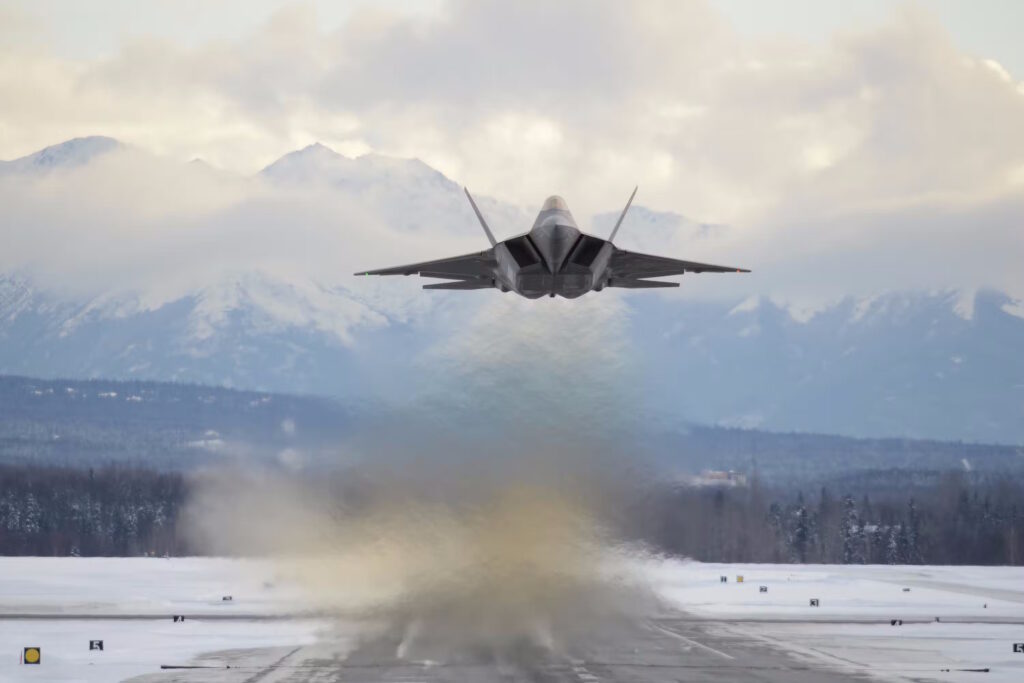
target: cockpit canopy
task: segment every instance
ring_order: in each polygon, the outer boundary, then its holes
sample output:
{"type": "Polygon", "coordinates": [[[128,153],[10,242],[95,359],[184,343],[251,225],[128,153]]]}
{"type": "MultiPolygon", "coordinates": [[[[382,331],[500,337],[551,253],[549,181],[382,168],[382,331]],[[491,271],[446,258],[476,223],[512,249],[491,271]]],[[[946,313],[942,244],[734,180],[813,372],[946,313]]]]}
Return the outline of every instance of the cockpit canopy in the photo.
{"type": "Polygon", "coordinates": [[[557,210],[561,210],[568,211],[568,207],[565,201],[562,197],[555,195],[547,197],[540,211],[557,210]]]}

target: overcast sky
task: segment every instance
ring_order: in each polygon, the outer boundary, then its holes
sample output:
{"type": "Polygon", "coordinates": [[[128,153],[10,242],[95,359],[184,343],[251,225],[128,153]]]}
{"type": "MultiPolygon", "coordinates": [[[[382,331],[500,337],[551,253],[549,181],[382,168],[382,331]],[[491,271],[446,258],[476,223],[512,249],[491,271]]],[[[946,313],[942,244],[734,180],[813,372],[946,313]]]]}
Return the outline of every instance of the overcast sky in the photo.
{"type": "MultiPolygon", "coordinates": [[[[76,0],[3,0],[0,4],[8,19],[18,17],[21,21],[4,38],[24,44],[44,45],[56,55],[73,59],[108,57],[117,54],[126,39],[145,37],[160,38],[191,47],[215,40],[241,40],[280,9],[297,3],[282,0],[96,0],[85,4],[76,0]]],[[[891,0],[863,0],[853,3],[840,0],[791,0],[787,2],[765,2],[761,0],[711,0],[711,6],[730,20],[739,32],[751,37],[780,36],[811,42],[825,42],[839,30],[862,29],[885,21],[898,3],[891,0]]],[[[1024,73],[1024,49],[1018,30],[1024,17],[1024,7],[1016,0],[925,0],[916,4],[937,17],[962,49],[975,55],[996,59],[1014,74],[1024,73]]],[[[348,20],[356,9],[370,5],[367,0],[310,0],[304,4],[315,10],[322,28],[333,29],[348,20]]],[[[444,0],[377,0],[376,7],[426,16],[444,13],[444,0]]]]}
{"type": "MultiPolygon", "coordinates": [[[[287,152],[318,140],[350,156],[371,151],[420,159],[483,194],[531,208],[552,192],[565,195],[577,216],[618,209],[636,182],[644,205],[734,227],[714,255],[760,271],[762,294],[837,296],[886,288],[993,287],[1024,297],[1024,84],[1024,2],[918,2],[795,0],[785,3],[750,0],[635,2],[494,2],[466,0],[379,3],[163,0],[0,1],[0,158],[10,159],[71,137],[103,133],[176,162],[198,157],[229,171],[250,174],[287,152]]],[[[94,229],[145,235],[168,241],[160,226],[182,227],[181,207],[167,205],[156,186],[167,181],[166,166],[147,163],[145,172],[107,165],[111,178],[79,179],[63,190],[94,194],[94,229]],[[113,213],[131,217],[133,226],[109,227],[113,213]],[[117,184],[127,179],[137,188],[130,198],[117,184]]],[[[1,228],[11,245],[0,266],[40,260],[53,237],[52,187],[35,192],[7,187],[4,196],[11,217],[1,228]]],[[[200,201],[187,212],[198,217],[205,205],[220,212],[251,192],[232,182],[193,181],[200,201]]],[[[222,225],[208,215],[193,219],[195,232],[222,225]]],[[[63,217],[65,234],[75,234],[82,212],[63,217]]],[[[379,256],[413,261],[398,248],[379,256]]]]}

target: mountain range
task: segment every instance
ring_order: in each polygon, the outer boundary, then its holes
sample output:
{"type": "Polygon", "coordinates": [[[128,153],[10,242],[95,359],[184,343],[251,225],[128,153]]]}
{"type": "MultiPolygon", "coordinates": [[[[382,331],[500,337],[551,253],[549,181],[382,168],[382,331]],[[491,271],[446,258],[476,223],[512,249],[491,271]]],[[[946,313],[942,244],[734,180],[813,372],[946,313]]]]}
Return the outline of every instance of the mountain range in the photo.
{"type": "MultiPolygon", "coordinates": [[[[863,437],[905,437],[1024,444],[1024,307],[1004,292],[890,291],[868,298],[847,297],[814,309],[798,309],[767,294],[738,300],[706,300],[646,294],[625,295],[619,352],[635,359],[620,380],[632,382],[638,400],[627,408],[646,430],[678,430],[694,425],[826,433],[863,437]]],[[[496,293],[425,293],[404,285],[371,293],[343,277],[329,281],[309,275],[279,272],[256,264],[219,271],[167,300],[153,302],[131,288],[82,295],[50,284],[28,267],[0,273],[0,373],[51,378],[99,378],[190,382],[264,391],[317,394],[351,400],[409,401],[429,383],[432,354],[501,296],[496,293]]],[[[350,159],[318,144],[286,155],[262,170],[254,180],[283,191],[316,184],[407,235],[423,237],[436,224],[458,239],[472,239],[478,230],[458,184],[421,161],[369,154],[350,159]]],[[[126,146],[107,137],[75,139],[0,165],[0,179],[37,177],[63,169],[83,169],[126,146]]],[[[701,224],[679,215],[635,206],[628,220],[642,223],[645,241],[698,240],[729,227],[701,224]]],[[[498,232],[527,229],[531,211],[482,196],[479,204],[498,232]]],[[[593,216],[596,233],[613,223],[615,214],[593,216]]],[[[18,224],[5,224],[0,234],[23,229],[18,224]]],[[[585,304],[592,310],[604,300],[585,304]]]]}
{"type": "MultiPolygon", "coordinates": [[[[357,405],[319,397],[234,390],[191,384],[129,380],[50,380],[0,375],[0,464],[100,467],[116,463],[160,469],[187,470],[222,465],[328,470],[353,466],[386,467],[407,462],[402,439],[379,428],[413,416],[408,412],[389,413],[389,407],[357,405]]],[[[873,492],[936,482],[944,474],[954,473],[978,481],[1024,472],[1024,450],[1020,447],[904,439],[860,439],[814,434],[773,433],[750,428],[692,427],[684,431],[649,432],[632,444],[626,469],[634,474],[655,473],[658,479],[696,483],[692,475],[704,471],[732,470],[760,476],[761,481],[783,489],[801,485],[812,491],[824,482],[846,480],[846,491],[860,491],[865,481],[873,492]]],[[[452,443],[416,426],[418,448],[413,457],[428,455],[440,462],[442,472],[461,456],[447,449],[452,443]]],[[[471,458],[521,458],[522,453],[473,451],[473,438],[462,443],[471,458]]],[[[600,453],[592,464],[602,463],[600,453]]]]}

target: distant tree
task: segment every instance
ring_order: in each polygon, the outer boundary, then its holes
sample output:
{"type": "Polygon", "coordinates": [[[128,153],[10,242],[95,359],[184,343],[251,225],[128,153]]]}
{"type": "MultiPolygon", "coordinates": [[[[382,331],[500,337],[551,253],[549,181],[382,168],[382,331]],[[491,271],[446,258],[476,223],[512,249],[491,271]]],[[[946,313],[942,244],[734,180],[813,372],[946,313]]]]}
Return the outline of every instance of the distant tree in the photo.
{"type": "Polygon", "coordinates": [[[801,563],[806,563],[811,532],[807,509],[803,498],[803,494],[799,492],[797,504],[791,512],[791,530],[789,536],[789,547],[792,560],[801,563]]]}
{"type": "Polygon", "coordinates": [[[834,549],[836,545],[834,538],[835,530],[835,503],[827,488],[822,485],[816,514],[815,537],[819,562],[827,562],[834,561],[835,554],[834,549]]]}
{"type": "Polygon", "coordinates": [[[24,498],[21,530],[24,534],[29,535],[38,534],[42,529],[42,511],[39,502],[34,494],[30,492],[24,498]]]}
{"type": "Polygon", "coordinates": [[[897,542],[900,560],[901,565],[909,563],[908,559],[910,550],[909,537],[907,526],[903,524],[898,525],[897,542]]]}
{"type": "Polygon", "coordinates": [[[904,562],[910,564],[918,564],[922,563],[922,559],[920,547],[920,519],[913,496],[908,501],[907,516],[907,530],[906,553],[904,557],[904,562]]]}
{"type": "Polygon", "coordinates": [[[842,534],[843,564],[864,564],[864,539],[862,526],[857,511],[856,504],[852,496],[846,495],[843,500],[843,520],[841,532],[842,534]]]}
{"type": "Polygon", "coordinates": [[[888,537],[886,549],[886,562],[891,565],[900,564],[904,564],[905,560],[902,551],[901,545],[899,541],[899,535],[900,525],[894,525],[889,527],[888,532],[888,537]]]}

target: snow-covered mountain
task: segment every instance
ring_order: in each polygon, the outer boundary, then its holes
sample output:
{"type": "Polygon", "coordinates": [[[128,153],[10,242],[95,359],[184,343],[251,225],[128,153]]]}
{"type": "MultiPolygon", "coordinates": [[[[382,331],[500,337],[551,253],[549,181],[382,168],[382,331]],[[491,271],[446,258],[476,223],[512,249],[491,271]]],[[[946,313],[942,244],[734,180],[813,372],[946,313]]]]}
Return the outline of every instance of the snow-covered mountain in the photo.
{"type": "Polygon", "coordinates": [[[43,172],[50,169],[83,166],[101,155],[126,147],[114,138],[99,136],[89,136],[80,138],[75,138],[62,143],[50,146],[24,157],[9,161],[0,161],[0,173],[12,173],[43,172]]]}
{"type": "MultiPolygon", "coordinates": [[[[646,294],[627,296],[626,353],[638,359],[638,394],[646,397],[638,418],[656,429],[691,422],[867,436],[900,436],[1024,443],[1024,318],[1021,303],[997,292],[894,292],[867,299],[848,298],[807,311],[768,298],[707,302],[646,294]]],[[[412,281],[392,280],[377,295],[341,277],[329,283],[308,274],[234,264],[170,297],[154,298],[131,289],[71,296],[24,270],[0,274],[0,374],[80,378],[131,378],[195,382],[256,389],[384,399],[409,396],[418,381],[429,381],[430,352],[462,330],[497,293],[422,293],[412,281]]],[[[284,189],[317,186],[361,207],[402,233],[424,236],[443,225],[448,235],[480,237],[459,185],[422,162],[371,155],[351,159],[316,144],[282,157],[251,180],[284,189]]],[[[632,238],[642,246],[719,237],[728,227],[702,224],[637,206],[631,214],[632,238]]],[[[80,167],[121,145],[107,138],[86,138],[62,144],[2,165],[4,173],[24,174],[61,166],[80,167]]],[[[532,211],[482,197],[481,206],[503,235],[526,229],[532,211]]],[[[614,216],[594,217],[595,231],[607,230],[614,216]]]]}
{"type": "Polygon", "coordinates": [[[970,297],[969,311],[961,292],[897,293],[866,299],[847,298],[812,314],[763,299],[752,299],[727,310],[724,306],[693,303],[670,310],[656,301],[636,301],[638,333],[648,341],[648,354],[658,360],[657,369],[647,379],[651,399],[670,403],[696,421],[732,426],[978,441],[1021,443],[1024,436],[1024,320],[1009,297],[989,290],[970,297]]]}
{"type": "Polygon", "coordinates": [[[307,281],[291,282],[257,271],[226,277],[155,308],[127,295],[95,298],[75,301],[47,292],[22,277],[0,277],[0,374],[80,378],[152,378],[267,390],[291,386],[293,391],[326,394],[346,393],[360,362],[348,329],[354,319],[364,319],[367,338],[388,321],[345,291],[307,281]]]}
{"type": "MultiPolygon", "coordinates": [[[[479,230],[460,186],[440,172],[418,159],[403,159],[374,154],[368,154],[353,158],[345,157],[318,142],[285,155],[262,170],[259,176],[280,187],[298,187],[323,186],[356,198],[393,227],[410,231],[446,229],[458,233],[477,235],[479,230]]],[[[520,208],[485,197],[479,197],[479,204],[494,227],[512,233],[527,230],[534,216],[520,208]]]]}

